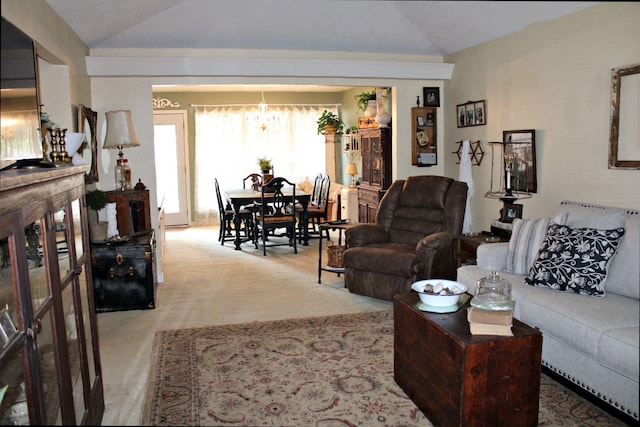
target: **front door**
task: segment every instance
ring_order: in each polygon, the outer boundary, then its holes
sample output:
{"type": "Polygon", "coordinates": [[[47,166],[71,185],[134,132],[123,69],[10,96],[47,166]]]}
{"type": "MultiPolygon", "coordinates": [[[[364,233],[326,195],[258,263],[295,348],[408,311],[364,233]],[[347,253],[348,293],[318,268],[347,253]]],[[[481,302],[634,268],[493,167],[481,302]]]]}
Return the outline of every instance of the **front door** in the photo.
{"type": "Polygon", "coordinates": [[[158,204],[164,208],[166,226],[180,226],[189,224],[189,189],[187,151],[186,111],[173,111],[154,111],[154,136],[157,194],[158,204]]]}

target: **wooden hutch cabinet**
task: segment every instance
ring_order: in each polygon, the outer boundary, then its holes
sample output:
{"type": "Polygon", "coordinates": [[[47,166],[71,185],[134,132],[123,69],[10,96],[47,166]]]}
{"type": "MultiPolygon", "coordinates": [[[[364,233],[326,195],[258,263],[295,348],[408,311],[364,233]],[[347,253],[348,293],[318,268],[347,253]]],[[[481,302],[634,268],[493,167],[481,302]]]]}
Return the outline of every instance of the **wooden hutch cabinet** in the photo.
{"type": "Polygon", "coordinates": [[[89,242],[85,198],[85,173],[88,166],[65,166],[60,168],[11,170],[0,173],[0,310],[0,388],[6,388],[0,407],[0,422],[4,424],[61,425],[100,425],[104,411],[104,398],[96,313],[93,300],[92,271],[89,267],[89,242]]]}
{"type": "Polygon", "coordinates": [[[361,183],[358,187],[358,219],[360,223],[370,223],[375,222],[379,202],[383,196],[387,188],[391,185],[392,173],[392,163],[391,128],[373,128],[371,129],[360,129],[362,157],[362,168],[361,183]]]}

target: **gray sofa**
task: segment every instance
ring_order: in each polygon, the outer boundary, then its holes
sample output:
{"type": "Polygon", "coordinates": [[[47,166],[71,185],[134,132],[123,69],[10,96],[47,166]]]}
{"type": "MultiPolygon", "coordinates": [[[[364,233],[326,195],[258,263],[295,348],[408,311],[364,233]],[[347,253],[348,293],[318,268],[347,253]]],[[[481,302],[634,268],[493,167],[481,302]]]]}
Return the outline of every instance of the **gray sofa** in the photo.
{"type": "MultiPolygon", "coordinates": [[[[494,269],[512,284],[512,297],[515,302],[514,317],[543,332],[542,360],[544,365],[632,418],[638,421],[639,405],[640,244],[640,212],[622,209],[568,201],[564,201],[550,214],[548,227],[541,219],[515,222],[511,242],[481,245],[477,250],[478,265],[461,266],[457,271],[457,280],[469,286],[470,292],[475,294],[477,281],[494,269]],[[623,225],[624,233],[612,258],[600,265],[608,265],[605,280],[599,290],[604,294],[598,296],[581,294],[571,290],[563,291],[540,285],[534,286],[523,282],[531,267],[541,268],[540,258],[536,256],[547,231],[565,230],[569,228],[550,225],[554,223],[562,224],[575,230],[584,227],[610,230],[623,225]],[[537,233],[532,224],[539,225],[537,233]]],[[[537,279],[554,281],[552,276],[543,274],[538,269],[537,279]]],[[[548,256],[549,262],[557,262],[566,255],[548,256]]]]}

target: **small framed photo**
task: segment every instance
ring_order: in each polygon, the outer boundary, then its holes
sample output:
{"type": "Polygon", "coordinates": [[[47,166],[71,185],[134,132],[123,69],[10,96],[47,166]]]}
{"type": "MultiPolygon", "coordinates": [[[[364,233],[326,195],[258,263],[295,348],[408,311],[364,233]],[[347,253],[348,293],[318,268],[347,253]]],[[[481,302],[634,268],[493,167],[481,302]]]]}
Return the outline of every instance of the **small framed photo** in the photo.
{"type": "Polygon", "coordinates": [[[6,309],[2,309],[0,312],[0,342],[3,348],[7,345],[13,336],[17,334],[17,331],[6,309]]]}
{"type": "Polygon", "coordinates": [[[440,107],[439,87],[423,87],[423,107],[440,107]]]}
{"type": "Polygon", "coordinates": [[[485,101],[474,102],[474,110],[475,124],[477,125],[481,125],[485,124],[485,101]]]}
{"type": "Polygon", "coordinates": [[[424,118],[422,116],[418,116],[417,119],[417,121],[419,126],[423,126],[425,125],[424,118]]]}
{"type": "Polygon", "coordinates": [[[468,126],[472,126],[476,125],[475,115],[474,104],[467,104],[466,107],[466,125],[468,126]]]}
{"type": "Polygon", "coordinates": [[[465,127],[467,126],[466,121],[466,109],[464,104],[457,106],[458,126],[458,128],[465,127]]]}
{"type": "Polygon", "coordinates": [[[500,222],[510,223],[516,218],[522,218],[523,206],[522,204],[505,204],[502,210],[500,222]]]}

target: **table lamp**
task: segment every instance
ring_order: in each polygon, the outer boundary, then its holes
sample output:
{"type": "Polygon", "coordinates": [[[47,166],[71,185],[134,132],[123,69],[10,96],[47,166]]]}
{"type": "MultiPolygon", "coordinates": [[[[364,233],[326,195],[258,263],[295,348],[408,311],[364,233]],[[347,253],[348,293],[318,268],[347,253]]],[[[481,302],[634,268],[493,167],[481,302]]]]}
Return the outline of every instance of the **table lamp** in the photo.
{"type": "Polygon", "coordinates": [[[106,113],[106,124],[107,130],[105,140],[103,146],[104,149],[117,149],[119,150],[117,163],[115,167],[115,179],[116,189],[122,190],[127,189],[131,189],[131,169],[129,168],[127,159],[124,159],[122,149],[130,147],[136,147],[140,145],[132,125],[131,112],[128,110],[118,110],[114,111],[110,111],[106,113]]]}
{"type": "Polygon", "coordinates": [[[346,174],[351,176],[351,181],[350,185],[351,187],[355,187],[356,185],[355,176],[358,172],[355,163],[350,162],[352,163],[348,163],[346,170],[346,174]]]}

